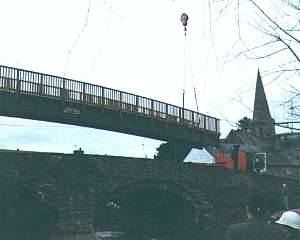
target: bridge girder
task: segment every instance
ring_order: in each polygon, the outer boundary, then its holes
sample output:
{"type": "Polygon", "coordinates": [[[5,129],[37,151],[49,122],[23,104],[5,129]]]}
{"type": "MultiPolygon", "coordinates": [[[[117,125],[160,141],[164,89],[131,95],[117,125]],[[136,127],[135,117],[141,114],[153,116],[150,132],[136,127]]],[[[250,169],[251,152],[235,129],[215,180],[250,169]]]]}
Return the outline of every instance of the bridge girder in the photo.
{"type": "Polygon", "coordinates": [[[101,108],[93,106],[83,105],[73,102],[66,102],[55,99],[40,97],[42,96],[27,95],[0,91],[0,115],[4,116],[22,118],[60,123],[113,131],[139,136],[170,142],[182,144],[187,144],[193,147],[200,148],[204,146],[218,146],[219,142],[219,134],[210,132],[202,129],[196,129],[182,126],[172,122],[166,122],[159,119],[151,118],[130,113],[123,112],[103,107],[101,108]]]}

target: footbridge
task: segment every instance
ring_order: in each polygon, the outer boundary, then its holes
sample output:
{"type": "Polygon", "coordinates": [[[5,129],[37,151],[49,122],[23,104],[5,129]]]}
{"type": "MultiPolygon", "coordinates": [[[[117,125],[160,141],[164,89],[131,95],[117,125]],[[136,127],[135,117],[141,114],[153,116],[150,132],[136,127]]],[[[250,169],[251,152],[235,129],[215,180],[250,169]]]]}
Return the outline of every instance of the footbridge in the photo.
{"type": "Polygon", "coordinates": [[[5,116],[47,121],[95,128],[119,132],[171,142],[175,142],[188,144],[194,147],[211,146],[218,146],[220,131],[219,125],[220,125],[219,119],[167,103],[125,92],[100,86],[51,75],[4,66],[0,66],[0,115],[5,116]]]}

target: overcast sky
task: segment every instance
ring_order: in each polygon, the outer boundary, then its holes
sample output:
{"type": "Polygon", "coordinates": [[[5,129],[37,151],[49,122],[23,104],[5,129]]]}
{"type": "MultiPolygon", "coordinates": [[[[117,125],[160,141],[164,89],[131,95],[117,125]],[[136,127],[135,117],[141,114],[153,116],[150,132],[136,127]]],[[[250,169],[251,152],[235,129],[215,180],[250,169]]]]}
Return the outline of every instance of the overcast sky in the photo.
{"type": "MultiPolygon", "coordinates": [[[[208,6],[207,1],[197,0],[82,0],[78,1],[68,0],[0,0],[0,64],[35,71],[66,77],[132,93],[181,106],[183,88],[186,93],[186,108],[196,110],[194,88],[196,89],[199,111],[221,119],[221,137],[225,137],[237,121],[245,116],[252,117],[256,76],[258,67],[262,67],[259,61],[248,61],[240,59],[224,64],[226,54],[235,41],[236,27],[236,18],[230,14],[226,17],[218,18],[212,17],[209,7],[217,8],[219,6],[208,6]],[[184,11],[189,15],[187,30],[187,41],[184,40],[183,27],[179,18],[184,11]]],[[[162,142],[117,133],[72,126],[0,117],[0,148],[65,152],[71,152],[76,148],[81,147],[88,153],[110,154],[131,156],[152,157],[155,149],[162,142]]],[[[276,96],[280,93],[275,84],[270,84],[265,88],[273,117],[279,114],[276,110],[276,96]]]]}

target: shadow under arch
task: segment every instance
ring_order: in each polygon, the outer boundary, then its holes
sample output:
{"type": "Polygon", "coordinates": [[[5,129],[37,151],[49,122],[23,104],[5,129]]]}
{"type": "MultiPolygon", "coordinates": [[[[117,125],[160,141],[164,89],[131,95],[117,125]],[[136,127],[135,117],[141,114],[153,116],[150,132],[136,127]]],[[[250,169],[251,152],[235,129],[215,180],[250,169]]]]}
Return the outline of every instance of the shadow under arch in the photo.
{"type": "Polygon", "coordinates": [[[198,226],[196,221],[198,216],[200,204],[202,200],[197,198],[197,196],[188,189],[181,185],[170,181],[160,180],[152,180],[147,180],[124,183],[102,198],[102,204],[98,203],[96,214],[96,228],[101,231],[105,230],[122,231],[147,234],[158,234],[151,237],[174,234],[183,234],[187,232],[191,232],[191,229],[198,226]]]}
{"type": "Polygon", "coordinates": [[[44,193],[39,191],[34,187],[30,185],[26,184],[16,184],[15,187],[14,199],[13,197],[8,205],[6,222],[6,228],[4,232],[5,239],[26,240],[36,240],[43,239],[45,240],[50,239],[54,226],[58,220],[58,214],[57,209],[54,208],[52,204],[49,203],[45,197],[44,193]]]}
{"type": "Polygon", "coordinates": [[[166,180],[155,180],[151,179],[151,180],[136,181],[128,183],[123,184],[111,192],[108,197],[107,200],[112,200],[117,199],[129,193],[136,193],[146,191],[163,191],[168,192],[184,200],[188,203],[193,207],[195,208],[199,208],[200,202],[200,201],[191,191],[187,189],[183,186],[173,182],[166,180]]]}

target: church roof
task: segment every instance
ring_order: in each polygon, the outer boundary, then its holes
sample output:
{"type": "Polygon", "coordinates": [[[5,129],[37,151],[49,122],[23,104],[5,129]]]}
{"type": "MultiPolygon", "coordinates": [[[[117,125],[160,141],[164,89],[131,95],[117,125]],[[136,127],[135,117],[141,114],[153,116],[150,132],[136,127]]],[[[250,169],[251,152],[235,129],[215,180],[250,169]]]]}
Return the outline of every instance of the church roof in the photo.
{"type": "Polygon", "coordinates": [[[227,137],[226,138],[223,142],[225,144],[239,144],[241,149],[242,149],[248,152],[249,151],[250,152],[255,151],[253,152],[258,152],[261,150],[261,146],[263,145],[260,139],[254,136],[249,132],[241,130],[231,130],[227,137]]]}

